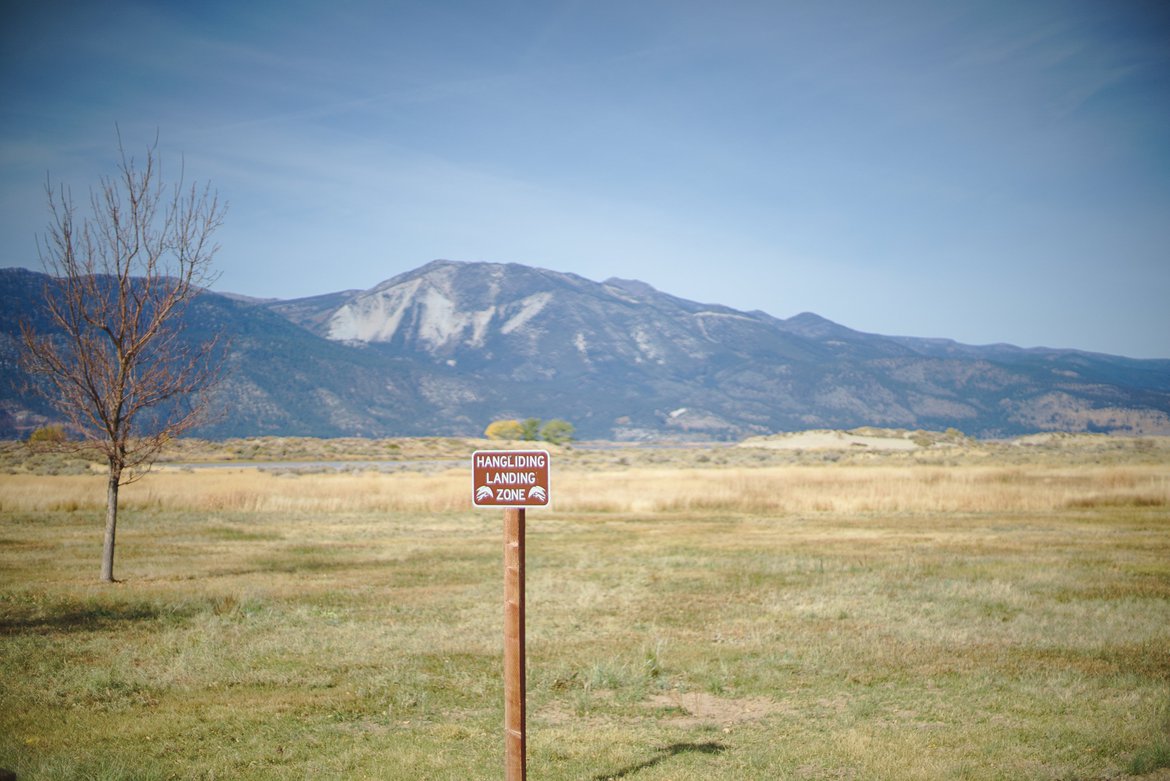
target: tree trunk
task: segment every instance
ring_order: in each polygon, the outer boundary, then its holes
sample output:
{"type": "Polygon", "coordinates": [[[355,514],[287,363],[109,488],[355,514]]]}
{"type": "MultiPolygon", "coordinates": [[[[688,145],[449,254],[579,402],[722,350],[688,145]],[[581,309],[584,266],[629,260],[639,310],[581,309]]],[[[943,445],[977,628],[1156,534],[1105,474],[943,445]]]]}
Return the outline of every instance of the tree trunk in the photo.
{"type": "Polygon", "coordinates": [[[107,499],[106,518],[100,581],[111,583],[115,581],[113,570],[118,502],[121,469],[111,463],[107,489],[107,499]]]}

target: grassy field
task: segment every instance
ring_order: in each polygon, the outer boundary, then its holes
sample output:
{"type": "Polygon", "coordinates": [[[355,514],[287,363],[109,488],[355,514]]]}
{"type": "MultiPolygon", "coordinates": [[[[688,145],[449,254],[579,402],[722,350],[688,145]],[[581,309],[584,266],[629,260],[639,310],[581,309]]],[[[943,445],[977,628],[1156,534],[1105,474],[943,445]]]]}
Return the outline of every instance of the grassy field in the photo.
{"type": "MultiPolygon", "coordinates": [[[[728,447],[571,449],[554,452],[553,510],[528,512],[527,594],[529,774],[532,779],[1072,779],[1170,778],[1170,449],[1163,443],[1096,439],[1036,448],[970,442],[909,453],[803,453],[728,447]]],[[[500,511],[471,511],[468,454],[481,443],[445,440],[348,445],[298,440],[187,446],[176,462],[124,489],[115,586],[99,585],[102,477],[9,447],[0,489],[0,764],[22,779],[489,779],[502,777],[502,535],[500,511]],[[287,464],[345,458],[402,460],[392,471],[287,464]],[[235,468],[191,466],[231,458],[235,468]]]]}

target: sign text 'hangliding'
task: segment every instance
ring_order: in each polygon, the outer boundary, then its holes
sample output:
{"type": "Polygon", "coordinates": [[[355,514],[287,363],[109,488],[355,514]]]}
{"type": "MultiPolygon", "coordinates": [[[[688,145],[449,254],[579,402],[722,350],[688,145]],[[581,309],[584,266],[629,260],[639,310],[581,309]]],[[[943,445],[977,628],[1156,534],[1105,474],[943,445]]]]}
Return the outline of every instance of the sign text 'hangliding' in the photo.
{"type": "Polygon", "coordinates": [[[473,479],[472,494],[474,507],[544,507],[550,504],[550,458],[546,451],[506,451],[477,451],[473,453],[473,479]]]}

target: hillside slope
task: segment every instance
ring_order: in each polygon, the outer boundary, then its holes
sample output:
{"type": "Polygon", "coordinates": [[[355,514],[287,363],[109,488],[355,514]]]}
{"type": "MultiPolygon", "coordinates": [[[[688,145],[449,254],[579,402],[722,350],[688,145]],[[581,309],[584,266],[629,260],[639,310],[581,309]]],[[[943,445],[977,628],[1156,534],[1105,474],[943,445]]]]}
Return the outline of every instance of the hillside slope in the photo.
{"type": "MultiPolygon", "coordinates": [[[[227,379],[217,392],[218,422],[201,432],[208,436],[263,434],[346,435],[479,434],[490,420],[505,417],[566,418],[583,438],[635,439],[670,436],[721,439],[814,428],[849,428],[866,425],[936,429],[952,427],[983,437],[1046,431],[1105,431],[1132,434],[1170,434],[1170,361],[1137,360],[1077,351],[962,345],[945,340],[883,336],[858,332],[808,312],[788,319],[672,297],[638,281],[613,279],[598,283],[573,275],[513,264],[434,262],[363,291],[345,291],[291,301],[260,302],[207,293],[192,311],[193,333],[219,327],[233,338],[227,379]]],[[[11,380],[19,379],[14,360],[18,317],[29,317],[46,279],[29,271],[0,270],[0,298],[9,305],[0,316],[0,360],[11,380]]],[[[11,381],[0,388],[0,436],[15,436],[43,419],[48,410],[11,381]]]]}

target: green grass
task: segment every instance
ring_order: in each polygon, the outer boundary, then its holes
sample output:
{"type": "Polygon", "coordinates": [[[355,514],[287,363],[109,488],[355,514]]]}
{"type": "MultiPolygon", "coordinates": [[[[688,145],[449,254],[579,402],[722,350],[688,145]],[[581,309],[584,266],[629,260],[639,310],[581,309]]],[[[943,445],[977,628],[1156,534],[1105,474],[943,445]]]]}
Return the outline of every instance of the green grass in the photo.
{"type": "MultiPolygon", "coordinates": [[[[1099,779],[1160,773],[1170,766],[1170,519],[1163,508],[1096,505],[1056,514],[751,516],[529,514],[527,592],[529,772],[532,779],[1099,779]]],[[[296,515],[159,510],[124,513],[119,540],[119,585],[95,583],[101,523],[94,512],[7,513],[0,528],[0,764],[24,779],[490,779],[502,776],[502,535],[498,513],[296,515]]]]}

